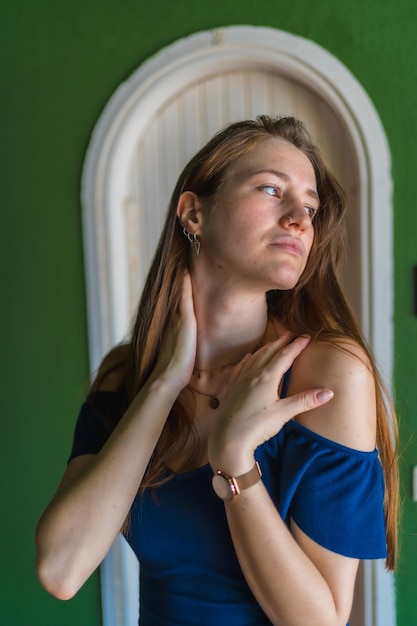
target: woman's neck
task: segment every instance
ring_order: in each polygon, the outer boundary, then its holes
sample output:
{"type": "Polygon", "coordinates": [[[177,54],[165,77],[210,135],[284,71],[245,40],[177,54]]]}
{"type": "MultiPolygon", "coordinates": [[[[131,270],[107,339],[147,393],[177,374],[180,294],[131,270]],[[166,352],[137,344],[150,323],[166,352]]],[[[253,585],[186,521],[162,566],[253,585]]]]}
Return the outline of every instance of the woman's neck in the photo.
{"type": "Polygon", "coordinates": [[[196,366],[200,370],[207,370],[229,365],[241,359],[249,352],[253,352],[260,344],[265,342],[268,318],[265,294],[254,295],[249,293],[240,294],[220,287],[199,289],[194,284],[194,305],[198,328],[196,366]]]}

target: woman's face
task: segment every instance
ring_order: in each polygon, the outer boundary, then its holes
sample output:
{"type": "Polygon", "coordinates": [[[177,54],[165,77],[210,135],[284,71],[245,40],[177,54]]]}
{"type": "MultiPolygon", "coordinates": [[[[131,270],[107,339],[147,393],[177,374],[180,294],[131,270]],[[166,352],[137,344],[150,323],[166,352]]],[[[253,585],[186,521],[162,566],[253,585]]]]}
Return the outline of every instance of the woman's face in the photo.
{"type": "Polygon", "coordinates": [[[305,267],[314,237],[313,218],[319,206],[314,170],[308,158],[293,145],[279,138],[270,138],[260,143],[233,165],[224,182],[221,194],[213,207],[203,207],[200,213],[201,227],[201,250],[199,260],[207,269],[209,275],[245,288],[260,287],[266,291],[270,289],[289,289],[294,287],[305,267]]]}

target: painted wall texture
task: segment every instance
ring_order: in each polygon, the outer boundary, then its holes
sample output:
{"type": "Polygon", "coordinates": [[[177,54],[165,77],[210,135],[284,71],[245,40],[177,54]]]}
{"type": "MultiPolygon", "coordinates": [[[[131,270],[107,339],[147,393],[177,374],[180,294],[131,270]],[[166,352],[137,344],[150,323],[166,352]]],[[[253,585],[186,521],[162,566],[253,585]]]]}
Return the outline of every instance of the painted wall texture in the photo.
{"type": "Polygon", "coordinates": [[[74,599],[64,603],[51,598],[40,588],[34,573],[34,526],[55,487],[66,463],[75,416],[83,395],[88,372],[87,338],[81,232],[80,173],[91,131],[112,91],[145,59],[173,41],[194,32],[224,25],[249,24],[278,28],[311,39],[339,58],[363,85],[373,101],[385,127],[392,154],[394,186],[395,253],[395,388],[401,424],[401,456],[403,508],[400,559],[396,578],[398,626],[416,624],[417,504],[411,501],[411,468],[417,461],[417,446],[414,431],[417,427],[417,320],[412,307],[412,267],[417,264],[416,172],[417,168],[417,46],[415,34],[417,23],[417,4],[412,0],[352,0],[348,2],[296,0],[227,0],[198,3],[187,0],[107,0],[19,1],[3,4],[0,25],[0,93],[1,263],[3,302],[1,307],[2,371],[1,413],[3,425],[0,454],[2,489],[0,568],[0,625],[5,626],[99,626],[101,618],[98,574],[94,575],[74,599]]]}

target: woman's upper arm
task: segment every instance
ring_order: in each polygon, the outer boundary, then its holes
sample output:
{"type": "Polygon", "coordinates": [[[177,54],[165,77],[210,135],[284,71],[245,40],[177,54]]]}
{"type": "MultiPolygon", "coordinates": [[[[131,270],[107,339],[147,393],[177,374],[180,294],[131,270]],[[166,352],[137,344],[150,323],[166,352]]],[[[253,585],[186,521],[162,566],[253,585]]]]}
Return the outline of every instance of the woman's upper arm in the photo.
{"type": "Polygon", "coordinates": [[[90,454],[86,454],[75,457],[69,461],[62,477],[52,499],[39,520],[37,527],[36,535],[38,537],[42,524],[48,513],[54,509],[60,503],[61,497],[74,482],[84,471],[95,457],[97,455],[90,454]]]}
{"type": "MultiPolygon", "coordinates": [[[[317,342],[309,345],[293,364],[288,396],[310,388],[323,387],[332,389],[335,395],[330,403],[295,417],[296,421],[321,436],[353,449],[368,452],[375,450],[376,430],[376,411],[374,378],[366,356],[360,348],[350,343],[339,346],[326,342],[317,342]]],[[[339,612],[345,615],[348,622],[354,590],[354,586],[359,560],[338,554],[320,545],[302,531],[292,518],[289,528],[295,540],[315,565],[328,584],[339,612]]]]}
{"type": "Polygon", "coordinates": [[[309,558],[314,564],[321,575],[326,581],[332,594],[336,609],[338,615],[343,616],[346,624],[350,614],[353,600],[355,580],[359,563],[358,559],[350,558],[331,551],[321,546],[309,537],[299,528],[295,522],[291,519],[290,526],[290,530],[295,540],[309,558]]]}
{"type": "Polygon", "coordinates": [[[328,403],[296,417],[297,421],[311,430],[338,443],[357,450],[374,451],[376,438],[376,409],[374,377],[366,356],[362,350],[354,344],[348,343],[338,346],[328,342],[314,342],[307,347],[294,363],[288,391],[288,396],[310,388],[323,387],[332,389],[335,397],[328,403]]]}
{"type": "Polygon", "coordinates": [[[95,457],[97,455],[91,454],[85,454],[72,458],[69,462],[58,486],[55,497],[61,495],[81,474],[91,462],[95,457]]]}

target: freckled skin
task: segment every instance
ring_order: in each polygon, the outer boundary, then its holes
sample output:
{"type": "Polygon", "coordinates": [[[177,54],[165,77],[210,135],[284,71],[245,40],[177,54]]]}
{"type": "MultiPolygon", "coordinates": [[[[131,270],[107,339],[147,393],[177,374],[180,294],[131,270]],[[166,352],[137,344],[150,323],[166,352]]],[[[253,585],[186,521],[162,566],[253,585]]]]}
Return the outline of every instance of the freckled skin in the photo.
{"type": "Polygon", "coordinates": [[[318,200],[314,170],[308,158],[291,144],[280,139],[273,138],[265,141],[239,160],[227,177],[221,194],[213,210],[206,210],[203,204],[199,213],[201,247],[198,269],[204,280],[221,281],[223,285],[229,283],[247,289],[286,289],[293,288],[305,267],[314,237],[311,213],[318,209],[318,200]],[[300,246],[300,254],[291,254],[286,248],[271,244],[281,237],[296,238],[300,246]]]}

